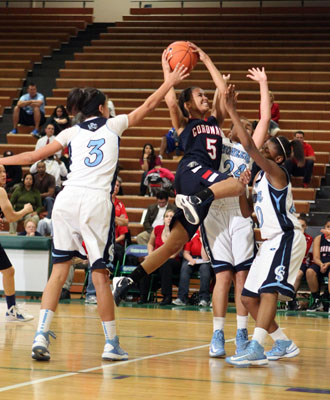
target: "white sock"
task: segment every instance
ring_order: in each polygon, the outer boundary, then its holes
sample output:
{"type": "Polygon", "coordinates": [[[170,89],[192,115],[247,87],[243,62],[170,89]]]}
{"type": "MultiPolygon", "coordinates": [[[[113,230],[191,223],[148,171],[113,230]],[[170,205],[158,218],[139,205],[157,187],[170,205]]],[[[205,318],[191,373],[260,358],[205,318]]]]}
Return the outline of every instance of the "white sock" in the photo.
{"type": "Polygon", "coordinates": [[[279,340],[289,340],[289,339],[284,333],[280,327],[278,327],[278,329],[269,335],[271,336],[271,337],[274,341],[279,340]]]}
{"type": "Polygon", "coordinates": [[[253,335],[252,340],[256,340],[261,346],[264,346],[264,344],[266,337],[268,333],[265,329],[257,327],[255,327],[253,335]]]}
{"type": "Polygon", "coordinates": [[[102,324],[106,340],[113,340],[116,335],[116,325],[115,320],[111,321],[102,321],[102,324]]]}
{"type": "Polygon", "coordinates": [[[50,328],[50,326],[54,313],[54,312],[48,309],[41,309],[39,315],[38,329],[36,330],[39,332],[48,332],[50,328]]]}
{"type": "Polygon", "coordinates": [[[242,316],[238,315],[236,316],[237,320],[237,329],[247,329],[248,320],[248,316],[242,316]]]}
{"type": "Polygon", "coordinates": [[[224,328],[225,321],[225,317],[213,317],[213,332],[217,330],[223,330],[224,328]]]}

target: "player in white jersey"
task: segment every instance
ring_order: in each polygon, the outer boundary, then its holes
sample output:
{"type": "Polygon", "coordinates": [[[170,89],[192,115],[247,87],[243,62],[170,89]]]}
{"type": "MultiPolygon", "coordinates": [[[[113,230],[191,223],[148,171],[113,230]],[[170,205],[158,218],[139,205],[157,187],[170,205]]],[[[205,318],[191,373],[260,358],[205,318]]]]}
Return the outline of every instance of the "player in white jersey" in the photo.
{"type": "MultiPolygon", "coordinates": [[[[299,354],[299,349],[282,331],[275,322],[277,303],[279,295],[287,299],[295,298],[294,282],[304,256],[306,247],[306,241],[301,231],[298,219],[294,215],[295,210],[292,197],[290,179],[285,169],[280,166],[291,154],[292,148],[290,142],[283,136],[272,138],[267,141],[261,154],[250,137],[242,126],[236,109],[235,92],[233,86],[229,86],[226,96],[226,104],[228,112],[233,122],[237,127],[237,132],[241,143],[249,154],[262,169],[254,180],[253,195],[254,210],[258,219],[262,237],[267,240],[262,244],[252,265],[242,293],[242,302],[256,321],[256,327],[251,341],[247,343],[246,348],[233,356],[225,358],[228,363],[238,366],[263,365],[268,364],[268,360],[277,360],[283,357],[293,357],[299,354]],[[275,341],[273,348],[265,354],[263,345],[268,332],[275,341]]],[[[247,183],[250,178],[250,172],[243,172],[247,183]]],[[[295,153],[295,158],[300,161],[301,154],[295,153]]]]}
{"type": "MultiPolygon", "coordinates": [[[[216,277],[216,282],[213,292],[212,300],[213,308],[213,334],[209,351],[210,357],[221,357],[225,355],[225,344],[224,331],[225,319],[228,303],[229,290],[233,281],[235,285],[235,299],[237,318],[236,351],[238,352],[243,348],[248,339],[247,325],[248,321],[248,312],[241,301],[241,293],[255,254],[255,244],[252,218],[243,218],[240,208],[240,201],[238,197],[232,197],[214,201],[202,226],[202,232],[204,245],[210,257],[216,277]]],[[[242,172],[251,166],[251,158],[240,143],[236,133],[236,129],[233,124],[228,138],[223,138],[220,172],[231,174],[238,178],[242,172]]],[[[262,70],[256,69],[251,72],[251,78],[259,83],[261,96],[261,118],[253,134],[252,124],[247,120],[241,117],[241,122],[244,128],[252,137],[258,149],[263,145],[268,129],[270,118],[270,100],[266,72],[262,70]]]]}
{"type": "MultiPolygon", "coordinates": [[[[40,361],[49,360],[50,356],[48,349],[49,336],[55,336],[50,330],[50,324],[58,303],[61,289],[67,277],[71,263],[71,259],[75,256],[86,258],[86,253],[81,244],[85,242],[92,271],[92,277],[98,300],[98,309],[101,319],[106,341],[102,356],[103,360],[125,360],[129,355],[120,347],[116,332],[113,297],[110,289],[109,272],[103,259],[109,235],[109,229],[114,229],[114,210],[109,196],[114,186],[119,153],[119,142],[122,132],[129,127],[137,125],[151,112],[156,108],[170,88],[182,81],[187,75],[185,66],[178,66],[167,77],[162,85],[139,107],[127,115],[121,115],[109,120],[109,110],[106,96],[100,91],[92,88],[84,89],[73,89],[68,96],[67,103],[68,111],[74,115],[81,113],[83,122],[61,132],[53,142],[35,151],[1,159],[0,164],[16,165],[23,164],[30,164],[38,160],[43,159],[68,146],[71,161],[70,172],[64,188],[55,201],[52,217],[54,234],[53,269],[43,294],[38,327],[32,347],[32,358],[40,361]]],[[[167,61],[163,53],[163,63],[167,61]]]]}

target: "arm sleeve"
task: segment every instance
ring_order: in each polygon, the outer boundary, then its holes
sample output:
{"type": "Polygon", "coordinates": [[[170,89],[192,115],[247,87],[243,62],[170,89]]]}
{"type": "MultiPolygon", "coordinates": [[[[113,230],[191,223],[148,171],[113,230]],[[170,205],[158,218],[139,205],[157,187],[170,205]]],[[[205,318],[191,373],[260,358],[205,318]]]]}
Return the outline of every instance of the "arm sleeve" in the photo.
{"type": "Polygon", "coordinates": [[[126,114],[122,114],[115,117],[116,118],[111,118],[107,120],[107,125],[110,130],[115,133],[120,137],[125,130],[128,129],[128,115],[126,114]]]}

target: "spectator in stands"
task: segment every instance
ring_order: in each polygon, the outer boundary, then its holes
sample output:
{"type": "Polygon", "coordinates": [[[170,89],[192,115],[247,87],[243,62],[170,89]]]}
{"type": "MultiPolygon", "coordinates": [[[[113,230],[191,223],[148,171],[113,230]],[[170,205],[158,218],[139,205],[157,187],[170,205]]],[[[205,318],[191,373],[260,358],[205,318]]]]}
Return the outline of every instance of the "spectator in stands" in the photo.
{"type": "Polygon", "coordinates": [[[35,183],[34,187],[40,192],[42,203],[45,208],[47,212],[46,218],[51,219],[52,210],[54,205],[55,197],[55,178],[51,175],[46,172],[46,165],[44,161],[39,161],[37,164],[37,172],[34,177],[35,179],[35,183]]]}
{"type": "Polygon", "coordinates": [[[162,225],[165,212],[169,209],[175,211],[176,207],[168,202],[169,195],[166,191],[162,190],[157,193],[157,203],[153,204],[148,207],[146,215],[143,222],[144,231],[138,234],[136,239],[138,244],[142,244],[144,245],[148,244],[149,239],[152,231],[155,226],[162,225]]]}
{"type": "MultiPolygon", "coordinates": [[[[30,218],[34,220],[37,226],[39,219],[39,214],[43,209],[41,197],[39,191],[34,188],[34,176],[28,172],[23,177],[23,181],[14,191],[10,199],[12,205],[15,211],[19,211],[24,208],[25,204],[30,203],[33,208],[33,212],[28,214],[24,216],[24,220],[30,218]]],[[[17,222],[10,222],[10,233],[12,234],[16,233],[17,229],[17,222]]]]}
{"type": "Polygon", "coordinates": [[[148,143],[144,145],[142,152],[142,157],[140,160],[140,165],[143,172],[141,179],[140,187],[140,191],[139,195],[142,196],[146,195],[147,190],[147,186],[144,185],[144,181],[147,174],[149,170],[159,167],[161,167],[161,160],[158,155],[157,157],[155,154],[154,147],[150,144],[148,143]]]}
{"type": "Polygon", "coordinates": [[[293,157],[288,159],[285,163],[285,167],[290,175],[295,176],[303,176],[303,187],[308,188],[310,184],[311,178],[313,173],[313,169],[315,160],[315,154],[312,146],[304,141],[304,131],[298,131],[294,133],[294,139],[300,141],[303,146],[303,149],[305,157],[305,163],[298,163],[293,157]]]}
{"type": "MultiPolygon", "coordinates": [[[[15,285],[14,277],[15,275],[15,271],[1,244],[0,245],[0,269],[2,276],[3,287],[7,305],[6,319],[9,321],[18,321],[25,322],[33,319],[33,316],[26,313],[16,304],[15,285]]],[[[8,196],[4,188],[6,181],[6,174],[4,166],[0,166],[0,229],[3,230],[3,219],[6,218],[9,222],[18,220],[33,211],[32,206],[28,203],[24,205],[23,209],[17,212],[13,210],[12,206],[8,198],[8,196]]]]}
{"type": "Polygon", "coordinates": [[[37,226],[34,220],[30,218],[29,218],[24,221],[24,231],[21,232],[17,235],[24,236],[30,236],[28,237],[37,236],[42,236],[37,230],[37,226]]]}
{"type": "MultiPolygon", "coordinates": [[[[8,193],[12,193],[12,192],[15,188],[15,186],[21,182],[22,178],[22,170],[21,166],[17,165],[9,165],[7,166],[6,167],[6,184],[5,188],[7,192],[8,193]]],[[[3,156],[5,157],[12,156],[13,154],[12,150],[8,150],[4,152],[3,156]]]]}
{"type": "Polygon", "coordinates": [[[159,153],[159,157],[162,161],[165,153],[168,154],[175,152],[175,156],[180,156],[181,152],[183,152],[183,150],[182,146],[179,141],[179,137],[175,129],[176,128],[171,128],[167,133],[167,134],[162,137],[159,153]]]}
{"type": "Polygon", "coordinates": [[[31,82],[28,86],[27,93],[21,96],[17,104],[14,109],[13,116],[13,130],[9,133],[16,134],[17,132],[17,126],[19,123],[23,125],[30,126],[34,126],[34,128],[31,133],[31,134],[39,138],[39,127],[46,121],[44,116],[45,112],[45,102],[44,97],[41,93],[37,92],[36,84],[31,82]]]}
{"type": "Polygon", "coordinates": [[[114,253],[115,257],[113,263],[114,268],[118,262],[122,263],[123,258],[125,249],[125,240],[129,232],[128,227],[128,217],[125,206],[122,201],[117,198],[122,182],[122,178],[118,177],[117,178],[112,196],[112,200],[115,210],[115,251],[114,253]]]}
{"type": "MultiPolygon", "coordinates": [[[[311,236],[306,233],[307,225],[307,219],[304,215],[300,215],[299,219],[300,225],[301,223],[302,230],[306,239],[306,252],[301,266],[299,270],[295,281],[294,287],[296,294],[303,278],[306,277],[306,272],[312,258],[311,248],[312,246],[313,240],[312,236],[311,236]]],[[[288,301],[287,304],[287,309],[290,310],[298,310],[299,306],[296,300],[294,299],[295,300],[288,301]]]]}
{"type": "MultiPolygon", "coordinates": [[[[54,134],[55,130],[55,127],[53,123],[48,123],[45,128],[45,136],[44,136],[39,139],[38,140],[36,144],[35,149],[36,150],[48,144],[53,142],[55,138],[54,134]]],[[[62,152],[60,151],[56,153],[57,157],[60,158],[62,152]]]]}
{"type": "Polygon", "coordinates": [[[88,268],[89,264],[88,265],[88,260],[81,260],[80,258],[76,257],[72,259],[72,263],[69,269],[69,272],[66,280],[62,288],[60,296],[60,300],[64,300],[69,299],[71,298],[70,291],[74,278],[74,275],[75,269],[82,269],[86,270],[88,268]]]}
{"type": "MultiPolygon", "coordinates": [[[[161,292],[163,296],[163,299],[160,303],[161,306],[168,305],[172,303],[172,285],[173,275],[179,273],[181,265],[181,261],[179,255],[180,251],[174,254],[158,269],[160,277],[161,283],[161,292]]],[[[174,210],[167,210],[164,215],[163,225],[156,225],[150,236],[148,244],[148,254],[152,253],[155,250],[160,247],[165,243],[169,236],[170,232],[170,223],[174,214],[174,210]]]]}
{"type": "MultiPolygon", "coordinates": [[[[320,290],[320,286],[324,278],[328,277],[328,293],[330,288],[330,238],[327,239],[327,235],[323,233],[315,237],[313,245],[313,264],[309,266],[306,272],[306,276],[309,288],[310,288],[313,302],[307,311],[323,311],[323,305],[321,301],[320,290]]],[[[328,216],[325,222],[324,228],[326,231],[330,231],[330,216],[328,216]]]]}
{"type": "MultiPolygon", "coordinates": [[[[54,155],[47,158],[47,159],[43,160],[46,166],[46,172],[53,176],[54,176],[55,180],[56,190],[57,191],[61,190],[62,186],[62,182],[66,177],[68,173],[67,169],[64,164],[58,157],[55,153],[54,155]]],[[[35,162],[30,168],[30,173],[35,174],[37,171],[37,166],[38,162],[35,162]]]]}
{"type": "Polygon", "coordinates": [[[48,124],[51,124],[54,126],[54,134],[55,136],[63,130],[71,126],[70,118],[66,109],[63,105],[59,105],[57,106],[56,106],[51,115],[47,120],[45,125],[47,128],[48,124]]]}
{"type": "Polygon", "coordinates": [[[110,118],[114,118],[116,115],[114,103],[108,98],[108,106],[109,110],[110,118]]]}
{"type": "Polygon", "coordinates": [[[209,303],[210,299],[210,295],[211,265],[208,257],[202,245],[199,229],[188,243],[184,246],[183,255],[183,259],[180,272],[180,278],[179,282],[178,295],[177,299],[173,301],[173,304],[178,305],[185,305],[188,303],[189,283],[192,272],[199,272],[200,278],[199,306],[206,307],[209,303]]]}

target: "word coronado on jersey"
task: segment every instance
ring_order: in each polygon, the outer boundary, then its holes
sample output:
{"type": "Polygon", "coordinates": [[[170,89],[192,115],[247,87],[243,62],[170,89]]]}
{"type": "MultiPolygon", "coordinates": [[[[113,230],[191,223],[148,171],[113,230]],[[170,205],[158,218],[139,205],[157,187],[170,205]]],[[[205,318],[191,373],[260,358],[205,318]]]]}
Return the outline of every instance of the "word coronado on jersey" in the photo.
{"type": "Polygon", "coordinates": [[[218,126],[212,125],[213,126],[208,125],[200,124],[192,128],[192,133],[193,137],[196,137],[197,135],[204,134],[209,134],[221,136],[221,131],[218,126]]]}

